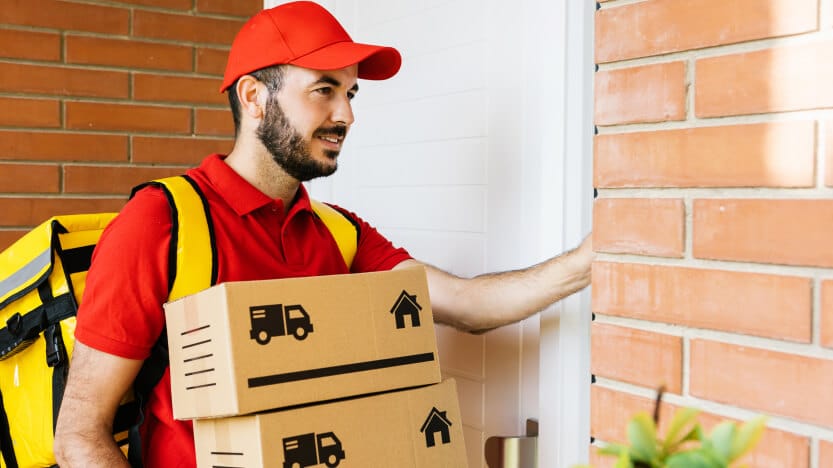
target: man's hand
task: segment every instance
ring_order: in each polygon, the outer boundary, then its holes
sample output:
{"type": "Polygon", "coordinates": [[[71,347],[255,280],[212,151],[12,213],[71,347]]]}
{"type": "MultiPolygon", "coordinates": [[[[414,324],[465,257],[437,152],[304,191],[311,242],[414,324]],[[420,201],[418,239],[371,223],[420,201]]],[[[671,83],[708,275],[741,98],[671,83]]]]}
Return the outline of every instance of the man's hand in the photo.
{"type": "MultiPolygon", "coordinates": [[[[461,330],[475,333],[485,331],[522,320],[542,310],[549,305],[582,289],[590,284],[591,268],[595,256],[592,244],[592,235],[588,235],[577,248],[538,264],[521,270],[487,274],[468,279],[458,277],[429,265],[425,265],[435,321],[452,326],[461,330]]],[[[396,268],[420,265],[418,261],[410,260],[400,264],[396,268]]]]}
{"type": "Polygon", "coordinates": [[[86,346],[76,340],[69,375],[56,427],[54,450],[57,462],[62,468],[83,467],[129,467],[127,460],[114,441],[112,427],[116,411],[124,395],[130,388],[142,364],[142,360],[130,360],[108,354],[86,346]]]}

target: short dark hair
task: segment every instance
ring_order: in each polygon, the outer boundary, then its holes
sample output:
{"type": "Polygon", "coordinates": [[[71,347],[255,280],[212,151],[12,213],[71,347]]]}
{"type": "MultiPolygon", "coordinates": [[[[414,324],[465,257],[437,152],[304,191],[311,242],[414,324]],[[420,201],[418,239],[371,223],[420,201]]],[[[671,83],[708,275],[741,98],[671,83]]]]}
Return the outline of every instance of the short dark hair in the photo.
{"type": "MultiPolygon", "coordinates": [[[[285,67],[281,64],[259,69],[248,74],[266,85],[270,93],[274,93],[282,89],[285,67]]],[[[240,115],[241,115],[239,98],[236,89],[239,78],[228,89],[228,99],[233,118],[236,138],[239,131],[240,123],[240,115]]]]}

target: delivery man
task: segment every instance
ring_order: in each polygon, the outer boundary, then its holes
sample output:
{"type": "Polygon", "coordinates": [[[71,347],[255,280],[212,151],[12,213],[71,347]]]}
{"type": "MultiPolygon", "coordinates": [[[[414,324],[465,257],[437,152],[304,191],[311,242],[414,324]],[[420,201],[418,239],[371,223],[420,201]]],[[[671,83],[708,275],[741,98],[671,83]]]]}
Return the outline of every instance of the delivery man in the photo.
{"type": "MultiPolygon", "coordinates": [[[[259,12],[244,25],[232,45],[221,90],[228,93],[236,129],[235,145],[229,155],[211,155],[188,173],[206,195],[217,242],[218,282],[376,271],[421,265],[404,250],[394,246],[357,215],[341,210],[360,229],[356,257],[348,270],[329,231],[311,211],[309,198],[301,182],[332,174],[336,169],[338,155],[354,119],[351,102],[359,90],[358,79],[384,80],[394,75],[400,67],[400,55],[394,48],[354,43],[334,17],[313,2],[294,2],[259,12]]],[[[97,247],[77,321],[76,342],[71,370],[57,425],[55,445],[56,458],[61,468],[129,466],[127,461],[112,439],[112,422],[121,397],[128,390],[164,326],[163,304],[168,296],[168,247],[171,236],[171,209],[159,188],[149,187],[138,192],[106,230],[97,247]]],[[[592,248],[588,239],[578,248],[527,269],[463,279],[426,265],[428,282],[435,321],[471,332],[483,331],[518,321],[589,285],[592,248]]],[[[150,396],[141,433],[145,467],[195,467],[192,423],[173,420],[169,376],[167,372],[150,396]]]]}

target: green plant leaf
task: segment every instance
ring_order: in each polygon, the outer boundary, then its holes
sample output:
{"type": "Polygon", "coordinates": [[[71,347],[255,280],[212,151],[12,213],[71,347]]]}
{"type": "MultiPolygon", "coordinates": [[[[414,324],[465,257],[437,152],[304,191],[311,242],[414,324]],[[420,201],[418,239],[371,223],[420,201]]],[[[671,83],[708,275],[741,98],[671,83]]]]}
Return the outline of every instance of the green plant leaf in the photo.
{"type": "Polygon", "coordinates": [[[715,454],[719,456],[721,460],[728,464],[731,458],[736,429],[735,423],[731,421],[724,421],[716,426],[712,431],[709,438],[715,454]]]}
{"type": "Polygon", "coordinates": [[[627,448],[623,451],[622,451],[614,467],[615,468],[634,468],[631,459],[629,452],[627,448]]]}
{"type": "Polygon", "coordinates": [[[602,455],[611,456],[618,456],[624,451],[628,451],[627,447],[619,444],[611,443],[598,449],[598,453],[602,455]]]}
{"type": "Polygon", "coordinates": [[[650,464],[657,454],[656,427],[651,417],[646,413],[638,413],[629,422],[627,428],[628,439],[630,443],[630,448],[631,458],[636,461],[641,461],[650,464]]]}
{"type": "Polygon", "coordinates": [[[728,465],[722,461],[708,449],[703,448],[677,453],[668,458],[665,468],[727,468],[728,465]]]}
{"type": "Polygon", "coordinates": [[[766,417],[762,416],[758,416],[748,421],[741,426],[732,442],[731,448],[728,459],[729,463],[739,458],[756,445],[762,436],[765,429],[766,417]]]}
{"type": "Polygon", "coordinates": [[[691,408],[682,408],[676,411],[668,428],[663,445],[663,449],[664,453],[672,453],[680,443],[686,441],[693,432],[693,427],[689,430],[689,426],[696,423],[696,418],[699,413],[698,410],[691,408]]]}

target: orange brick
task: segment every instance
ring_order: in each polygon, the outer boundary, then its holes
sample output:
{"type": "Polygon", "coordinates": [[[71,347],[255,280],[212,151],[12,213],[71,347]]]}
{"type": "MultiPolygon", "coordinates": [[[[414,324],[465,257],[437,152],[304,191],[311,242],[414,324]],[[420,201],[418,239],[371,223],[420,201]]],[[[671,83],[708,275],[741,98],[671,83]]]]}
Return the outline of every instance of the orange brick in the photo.
{"type": "Polygon", "coordinates": [[[0,24],[10,24],[31,26],[65,30],[72,30],[114,34],[128,34],[129,11],[125,9],[93,5],[60,0],[17,0],[3,2],[3,6],[0,10],[0,24]]]}
{"type": "Polygon", "coordinates": [[[244,17],[248,18],[263,9],[263,0],[237,0],[233,1],[223,0],[196,0],[196,7],[198,12],[205,13],[213,13],[244,17]]]}
{"type": "Polygon", "coordinates": [[[191,10],[193,5],[192,0],[119,0],[119,2],[129,4],[145,6],[153,6],[162,8],[175,9],[187,11],[191,10]]]}
{"type": "Polygon", "coordinates": [[[73,166],[64,166],[64,189],[66,193],[86,193],[123,195],[128,196],[132,188],[142,183],[156,179],[180,174],[185,171],[181,168],[141,167],[129,166],[112,167],[102,166],[73,166]]]}
{"type": "Polygon", "coordinates": [[[199,47],[196,49],[197,59],[197,63],[196,67],[198,73],[211,74],[221,76],[224,74],[229,51],[226,49],[217,49],[211,48],[199,47]]]}
{"type": "Polygon", "coordinates": [[[0,131],[0,158],[47,161],[127,161],[127,136],[87,134],[59,133],[20,131],[0,131]]]}
{"type": "Polygon", "coordinates": [[[659,122],[685,119],[686,107],[686,79],[685,62],[672,62],[599,72],[595,76],[595,121],[597,125],[609,125],[644,122],[659,122]]]}
{"type": "Polygon", "coordinates": [[[591,344],[591,372],[598,376],[621,381],[654,389],[664,385],[669,393],[681,394],[682,385],[682,338],[629,328],[606,324],[594,323],[592,327],[591,344]]]}
{"type": "Polygon", "coordinates": [[[833,442],[824,440],[819,440],[819,467],[829,467],[833,466],[833,442]]]}
{"type": "Polygon", "coordinates": [[[833,107],[833,89],[826,85],[833,80],[833,64],[826,60],[817,60],[833,49],[833,40],[788,46],[697,60],[696,67],[695,113],[699,117],[711,117],[801,110],[833,107]]]}
{"type": "Polygon", "coordinates": [[[4,250],[10,246],[20,238],[28,231],[24,230],[0,230],[0,251],[4,250]]]}
{"type": "Polygon", "coordinates": [[[51,94],[66,96],[77,96],[123,98],[128,98],[128,73],[121,72],[79,69],[63,67],[44,66],[9,63],[0,63],[0,92],[51,94]]]}
{"type": "MultiPolygon", "coordinates": [[[[630,395],[594,385],[591,391],[591,434],[599,440],[607,442],[627,442],[627,436],[625,430],[628,420],[638,412],[644,411],[652,414],[655,403],[652,399],[630,395]]],[[[809,440],[805,437],[768,427],[754,450],[738,461],[759,468],[809,468],[809,440]]],[[[664,434],[665,428],[679,407],[663,402],[660,414],[660,434],[664,434]]],[[[697,419],[707,432],[721,420],[734,420],[707,413],[701,413],[697,419]]]]}
{"type": "Polygon", "coordinates": [[[228,154],[233,147],[233,140],[227,139],[192,138],[147,137],[137,136],[132,139],[132,161],[142,163],[156,163],[196,165],[204,158],[212,153],[228,154]]]}
{"type": "Polygon", "coordinates": [[[196,128],[195,133],[199,135],[218,136],[234,136],[234,125],[230,110],[197,109],[195,118],[196,122],[196,128]]]}
{"type": "Polygon", "coordinates": [[[118,39],[68,35],[66,39],[66,62],[72,63],[126,67],[187,71],[191,71],[193,67],[193,48],[189,46],[183,46],[118,39]]]}
{"type": "Polygon", "coordinates": [[[833,405],[821,404],[828,401],[830,390],[833,386],[833,361],[731,344],[695,339],[690,342],[690,392],[694,396],[732,405],[793,418],[810,423],[833,427],[833,405]]]}
{"type": "Polygon", "coordinates": [[[133,32],[135,36],[186,42],[218,44],[230,46],[236,34],[245,22],[241,20],[232,20],[185,15],[136,10],[133,17],[133,32]]]}
{"type": "Polygon", "coordinates": [[[58,167],[53,165],[11,164],[0,164],[0,188],[5,193],[57,193],[59,190],[59,174],[58,167]]]}
{"type": "Polygon", "coordinates": [[[833,267],[833,245],[830,241],[830,234],[833,230],[833,200],[712,199],[708,200],[695,200],[693,218],[693,253],[696,258],[704,258],[782,264],[833,267]]]}
{"type": "Polygon", "coordinates": [[[61,59],[61,44],[60,35],[53,33],[0,29],[0,57],[34,60],[57,61],[61,59]]]}
{"type": "Polygon", "coordinates": [[[599,455],[600,446],[591,445],[589,449],[589,462],[591,467],[596,468],[614,468],[617,460],[616,457],[599,455]]]}
{"type": "Polygon", "coordinates": [[[825,136],[826,151],[825,174],[825,184],[830,187],[833,187],[833,120],[824,121],[823,129],[825,136]]]}
{"type": "Polygon", "coordinates": [[[722,0],[692,0],[681,2],[652,0],[639,3],[601,10],[596,17],[596,62],[602,63],[753,40],[801,33],[816,30],[818,15],[816,0],[737,0],[729,2],[722,0]]]}
{"type": "Polygon", "coordinates": [[[685,214],[685,207],[682,199],[615,199],[605,198],[594,201],[593,220],[593,245],[595,251],[613,253],[626,253],[672,257],[682,257],[684,248],[685,214]]]}
{"type": "Polygon", "coordinates": [[[593,282],[592,295],[594,312],[610,315],[753,335],[799,342],[811,341],[812,281],[808,278],[752,273],[639,264],[596,262],[593,267],[593,282]]]}
{"type": "Polygon", "coordinates": [[[0,125],[5,126],[38,127],[52,128],[61,127],[60,114],[60,104],[58,100],[36,99],[8,98],[0,98],[0,125]]]}
{"type": "Polygon", "coordinates": [[[821,345],[833,349],[833,280],[827,280],[821,282],[821,345]]]}
{"type": "Polygon", "coordinates": [[[594,186],[599,187],[811,187],[815,185],[815,124],[811,121],[794,121],[671,130],[600,135],[595,137],[594,186]]]}
{"type": "Polygon", "coordinates": [[[118,212],[124,204],[127,198],[34,198],[30,197],[18,198],[0,198],[0,212],[4,213],[0,221],[0,226],[10,226],[14,227],[25,226],[35,226],[40,224],[55,215],[106,212],[118,212]]]}
{"type": "Polygon", "coordinates": [[[135,100],[148,101],[182,103],[205,104],[228,105],[228,100],[226,96],[218,91],[222,82],[220,78],[202,78],[148,74],[134,74],[134,84],[133,91],[135,100]]]}
{"type": "Polygon", "coordinates": [[[66,127],[72,129],[87,130],[157,132],[168,133],[189,133],[191,128],[191,110],[186,108],[176,108],[156,106],[83,102],[66,102],[66,127]]]}

